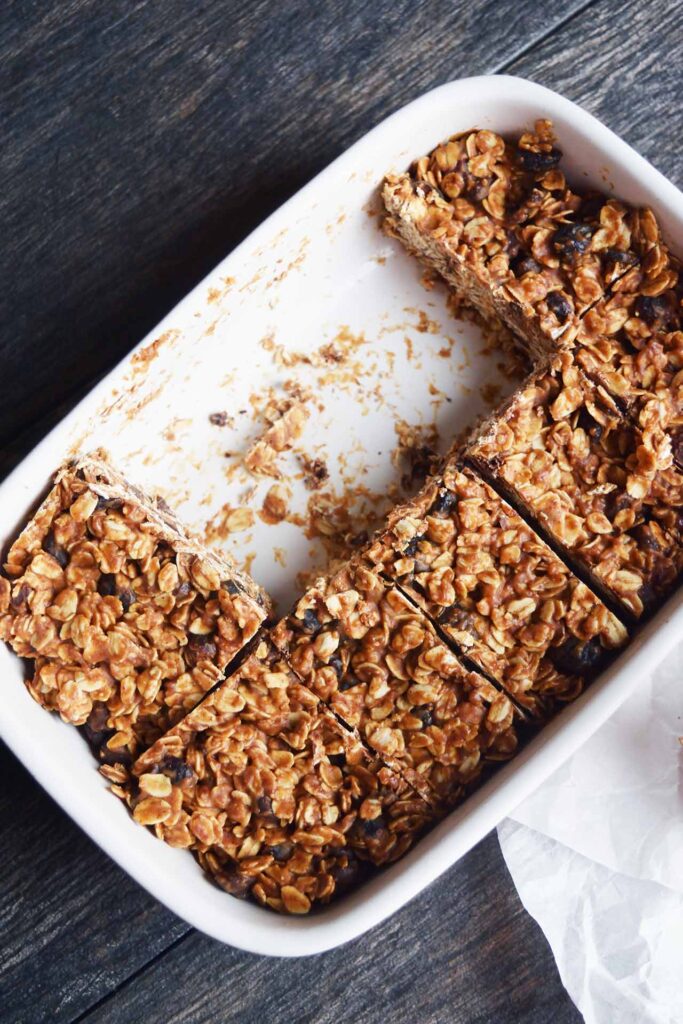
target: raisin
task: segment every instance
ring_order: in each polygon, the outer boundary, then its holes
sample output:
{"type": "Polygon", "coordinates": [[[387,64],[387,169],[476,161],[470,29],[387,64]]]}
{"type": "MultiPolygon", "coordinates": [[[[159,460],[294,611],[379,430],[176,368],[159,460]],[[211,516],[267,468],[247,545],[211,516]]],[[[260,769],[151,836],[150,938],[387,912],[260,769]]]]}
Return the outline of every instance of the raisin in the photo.
{"type": "Polygon", "coordinates": [[[344,753],[341,753],[328,755],[328,758],[331,764],[337,767],[343,767],[346,763],[346,757],[344,753]]]}
{"type": "Polygon", "coordinates": [[[258,811],[262,814],[271,814],[273,809],[271,799],[267,795],[263,795],[258,798],[257,803],[258,811]]]}
{"type": "Polygon", "coordinates": [[[590,225],[581,222],[560,225],[553,238],[553,246],[555,250],[563,259],[572,260],[586,251],[590,244],[594,230],[590,225]]]}
{"type": "Polygon", "coordinates": [[[448,514],[457,504],[457,498],[450,490],[444,489],[440,491],[438,496],[432,506],[432,511],[436,513],[448,514]]]}
{"type": "Polygon", "coordinates": [[[586,642],[574,637],[570,637],[560,645],[549,650],[549,657],[556,669],[564,674],[581,676],[593,671],[597,668],[603,657],[604,651],[598,639],[594,638],[586,642]]]}
{"type": "Polygon", "coordinates": [[[29,597],[31,593],[29,586],[25,583],[22,583],[18,588],[15,586],[12,591],[10,601],[12,608],[18,608],[27,603],[29,597]]]}
{"type": "Polygon", "coordinates": [[[635,255],[618,249],[609,249],[604,252],[604,261],[617,265],[631,265],[637,262],[635,255]]]}
{"type": "Polygon", "coordinates": [[[252,876],[246,875],[239,871],[236,866],[229,866],[222,869],[219,876],[221,886],[233,896],[239,899],[243,899],[247,898],[256,879],[252,876]]]}
{"type": "Polygon", "coordinates": [[[122,498],[106,498],[102,496],[98,496],[96,510],[111,509],[120,510],[124,503],[122,498]]]}
{"type": "Polygon", "coordinates": [[[229,423],[229,418],[227,412],[221,411],[209,415],[209,421],[212,425],[221,426],[225,426],[229,423]]]}
{"type": "Polygon", "coordinates": [[[171,755],[166,755],[161,762],[161,768],[164,774],[168,775],[175,784],[179,784],[184,780],[192,778],[194,774],[193,770],[187,763],[177,756],[171,755]]]}
{"type": "Polygon", "coordinates": [[[565,323],[572,312],[572,306],[569,300],[559,291],[553,291],[548,294],[547,299],[547,304],[550,309],[555,315],[560,323],[565,323]]]}
{"type": "Polygon", "coordinates": [[[492,178],[484,179],[478,179],[476,177],[468,187],[465,193],[466,197],[476,202],[480,202],[488,196],[492,182],[492,178]]]}
{"type": "Polygon", "coordinates": [[[116,575],[112,573],[104,573],[99,577],[97,584],[97,591],[102,596],[116,596],[116,575]]]}
{"type": "Polygon", "coordinates": [[[562,158],[562,151],[553,146],[549,152],[537,152],[525,149],[519,149],[519,155],[520,163],[523,169],[534,172],[545,172],[557,166],[562,158]]]}
{"type": "Polygon", "coordinates": [[[683,428],[671,432],[671,439],[672,451],[674,459],[679,465],[683,465],[683,428]]]}
{"type": "Polygon", "coordinates": [[[43,549],[55,559],[61,568],[65,568],[69,561],[69,556],[65,549],[56,543],[53,532],[49,531],[46,536],[43,543],[43,549]]]}
{"type": "Polygon", "coordinates": [[[541,265],[527,252],[523,251],[511,262],[511,269],[516,277],[520,278],[527,273],[539,273],[542,269],[541,265]]]}
{"type": "Polygon", "coordinates": [[[223,585],[229,594],[233,595],[233,596],[244,592],[238,583],[232,579],[228,579],[223,585]]]}

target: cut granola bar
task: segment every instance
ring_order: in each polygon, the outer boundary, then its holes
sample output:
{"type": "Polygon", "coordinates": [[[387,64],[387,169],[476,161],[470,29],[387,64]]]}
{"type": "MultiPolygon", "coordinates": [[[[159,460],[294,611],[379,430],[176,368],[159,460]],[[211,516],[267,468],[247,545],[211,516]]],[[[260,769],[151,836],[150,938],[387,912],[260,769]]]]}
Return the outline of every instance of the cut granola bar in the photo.
{"type": "Polygon", "coordinates": [[[383,187],[387,232],[395,236],[487,318],[505,322],[537,359],[573,343],[583,313],[608,292],[611,286],[632,267],[639,266],[652,247],[652,224],[639,211],[597,192],[582,195],[569,189],[558,165],[562,152],[555,146],[550,122],[538,121],[535,132],[524,134],[515,148],[491,132],[471,132],[448,141],[414,164],[409,173],[388,176],[383,187]]]}
{"type": "Polygon", "coordinates": [[[677,461],[683,462],[683,286],[678,265],[660,242],[652,246],[641,263],[626,274],[615,286],[609,297],[599,302],[584,318],[576,338],[576,358],[589,376],[608,391],[635,422],[644,430],[662,429],[670,434],[677,461]]]}
{"type": "Polygon", "coordinates": [[[266,594],[226,557],[208,551],[186,531],[163,502],[146,497],[96,454],[68,464],[58,474],[52,490],[9,551],[0,583],[0,635],[21,657],[37,659],[28,687],[35,700],[84,730],[116,780],[134,755],[150,744],[221,679],[227,665],[257,631],[271,608],[266,594]]]}
{"type": "Polygon", "coordinates": [[[272,638],[301,679],[350,727],[358,729],[361,739],[393,769],[404,776],[425,798],[441,809],[454,806],[478,778],[486,762],[510,759],[517,746],[516,714],[510,699],[485,678],[465,668],[454,653],[441,642],[425,615],[396,588],[384,582],[377,573],[359,563],[349,565],[330,581],[322,580],[306,592],[292,613],[272,630],[272,638]]]}
{"type": "Polygon", "coordinates": [[[263,638],[241,667],[134,764],[137,787],[130,800],[135,819],[171,845],[191,849],[205,870],[226,890],[239,898],[248,896],[274,910],[302,914],[359,881],[369,866],[389,863],[402,855],[434,820],[434,811],[401,778],[366,752],[355,735],[342,726],[299,681],[269,642],[263,638]]]}
{"type": "Polygon", "coordinates": [[[428,484],[412,503],[394,510],[385,529],[364,550],[363,558],[401,585],[453,642],[535,715],[548,715],[559,701],[572,700],[606,662],[608,654],[626,642],[627,630],[602,602],[576,577],[508,503],[467,468],[450,459],[441,477],[428,484]]]}
{"type": "Polygon", "coordinates": [[[548,368],[535,374],[487,424],[467,449],[468,458],[512,501],[534,517],[575,566],[584,566],[594,584],[635,617],[652,608],[673,590],[683,563],[680,516],[683,497],[683,476],[672,464],[670,445],[658,435],[640,430],[621,415],[608,394],[588,381],[568,353],[563,353],[548,368]]]}

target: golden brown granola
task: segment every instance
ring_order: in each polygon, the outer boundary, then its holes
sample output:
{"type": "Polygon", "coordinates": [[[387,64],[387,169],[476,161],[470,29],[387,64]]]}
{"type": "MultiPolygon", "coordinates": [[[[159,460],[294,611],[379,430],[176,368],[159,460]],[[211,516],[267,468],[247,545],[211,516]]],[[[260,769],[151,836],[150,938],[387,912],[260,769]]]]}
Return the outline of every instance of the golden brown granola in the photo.
{"type": "Polygon", "coordinates": [[[451,458],[442,476],[429,483],[413,502],[394,510],[385,529],[363,550],[362,558],[400,584],[454,643],[536,715],[548,715],[558,702],[574,699],[607,660],[609,653],[627,642],[627,630],[589,589],[582,584],[518,514],[486,484],[451,458]]]}
{"type": "Polygon", "coordinates": [[[478,779],[486,762],[510,759],[518,745],[514,709],[510,699],[479,674],[468,671],[440,640],[424,614],[397,589],[385,583],[378,574],[361,564],[350,564],[331,580],[321,580],[303,596],[292,613],[275,627],[270,635],[301,680],[349,726],[358,730],[361,738],[386,764],[399,773],[426,799],[441,809],[455,806],[478,779]]]}
{"type": "Polygon", "coordinates": [[[622,418],[608,393],[588,381],[569,353],[563,353],[548,368],[535,374],[499,412],[495,413],[467,449],[468,457],[546,530],[550,537],[579,564],[586,566],[595,585],[612,596],[625,609],[636,617],[654,606],[674,589],[683,563],[680,516],[683,499],[683,476],[673,465],[670,445],[660,432],[644,431],[622,418]]]}
{"type": "Polygon", "coordinates": [[[123,766],[196,703],[221,677],[226,666],[260,627],[271,607],[266,594],[227,558],[208,551],[186,531],[164,504],[141,495],[99,456],[87,456],[63,467],[45,501],[10,549],[0,582],[0,635],[21,657],[37,659],[28,689],[37,701],[73,724],[85,726],[88,737],[107,764],[123,766]]]}
{"type": "Polygon", "coordinates": [[[400,857],[435,818],[432,809],[403,780],[365,752],[358,739],[334,718],[290,671],[279,653],[264,638],[240,668],[134,764],[137,788],[130,800],[135,819],[171,845],[191,849],[214,880],[234,896],[250,897],[273,910],[306,914],[315,903],[327,903],[333,896],[359,881],[368,865],[382,865],[400,857]]]}

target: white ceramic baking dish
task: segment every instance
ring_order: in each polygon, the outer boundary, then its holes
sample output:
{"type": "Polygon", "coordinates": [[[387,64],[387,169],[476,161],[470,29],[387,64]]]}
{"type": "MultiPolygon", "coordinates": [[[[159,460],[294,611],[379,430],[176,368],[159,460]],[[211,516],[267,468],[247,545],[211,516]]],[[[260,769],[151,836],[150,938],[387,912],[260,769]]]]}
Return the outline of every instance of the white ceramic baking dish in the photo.
{"type": "MultiPolygon", "coordinates": [[[[247,482],[227,469],[226,449],[242,450],[256,429],[245,413],[251,394],[294,375],[314,386],[325,407],[309,423],[308,450],[325,456],[335,484],[361,479],[374,492],[384,491],[397,474],[390,458],[396,415],[412,423],[436,421],[445,442],[485,407],[480,390],[513,387],[495,372],[496,356],[482,350],[478,329],[449,319],[441,290],[426,291],[415,263],[377,230],[375,189],[387,169],[402,168],[447,135],[476,125],[514,133],[541,116],[554,120],[570,178],[593,182],[632,202],[653,206],[674,248],[683,252],[683,195],[606,127],[569,101],[529,81],[501,76],[472,78],[446,84],[411,103],[377,126],[275,213],[214,270],[13,472],[0,489],[0,543],[4,547],[30,512],[55,468],[68,453],[103,444],[135,482],[164,494],[199,530],[227,504],[239,504],[247,482]],[[335,337],[349,346],[350,364],[327,381],[309,367],[282,368],[273,358],[273,344],[309,352],[335,337]],[[235,414],[235,425],[218,429],[207,416],[219,409],[235,414]],[[444,336],[450,336],[451,355],[444,351],[444,336]]],[[[615,665],[513,760],[401,861],[346,898],[305,919],[283,918],[224,894],[206,880],[189,854],[164,846],[130,819],[124,807],[108,793],[79,734],[35,705],[22,685],[22,665],[7,649],[0,650],[3,698],[0,702],[0,735],[33,775],[75,821],[132,877],[182,918],[217,939],[256,953],[291,956],[316,953],[352,939],[393,913],[461,857],[598,728],[681,635],[683,615],[679,593],[639,635],[615,665]]],[[[244,560],[254,550],[253,574],[282,601],[294,596],[296,572],[321,555],[294,525],[267,526],[258,520],[251,530],[229,537],[232,552],[244,560]]],[[[292,501],[304,503],[303,490],[292,501]]]]}

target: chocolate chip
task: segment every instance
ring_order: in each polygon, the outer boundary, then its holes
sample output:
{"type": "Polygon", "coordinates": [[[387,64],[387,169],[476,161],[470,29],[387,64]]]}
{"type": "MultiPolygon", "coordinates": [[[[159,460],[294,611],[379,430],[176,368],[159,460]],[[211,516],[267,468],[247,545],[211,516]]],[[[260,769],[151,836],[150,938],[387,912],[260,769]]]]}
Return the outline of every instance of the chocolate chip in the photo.
{"type": "Polygon", "coordinates": [[[386,823],[385,819],[381,814],[375,818],[367,820],[361,820],[360,823],[362,829],[365,835],[369,838],[374,838],[381,834],[384,831],[386,831],[386,823]]]}
{"type": "Polygon", "coordinates": [[[195,660],[215,660],[217,652],[217,647],[209,635],[204,635],[188,633],[188,647],[195,660]]]}
{"type": "Polygon", "coordinates": [[[510,263],[511,269],[516,277],[520,278],[527,273],[539,273],[542,269],[541,265],[527,252],[523,251],[510,263]]]}
{"type": "Polygon", "coordinates": [[[311,609],[306,609],[303,616],[302,625],[305,631],[312,634],[317,632],[323,627],[315,612],[311,609]]]}
{"type": "Polygon", "coordinates": [[[346,691],[360,684],[360,680],[352,676],[346,676],[341,680],[339,684],[339,688],[340,692],[346,691]]]}
{"type": "Polygon", "coordinates": [[[343,664],[341,659],[338,655],[334,655],[334,656],[330,658],[327,664],[334,669],[337,676],[340,677],[343,671],[343,664]]]}
{"type": "Polygon", "coordinates": [[[493,180],[492,178],[481,179],[473,178],[465,191],[466,197],[476,202],[480,202],[488,196],[493,180]]]}
{"type": "Polygon", "coordinates": [[[658,325],[663,328],[675,326],[674,321],[674,315],[668,300],[663,296],[650,296],[640,295],[635,303],[634,308],[636,315],[650,326],[658,325]]]}
{"type": "Polygon", "coordinates": [[[433,718],[432,711],[426,707],[413,707],[411,710],[412,715],[420,719],[426,729],[433,724],[433,718]]]}
{"type": "Polygon", "coordinates": [[[559,291],[552,291],[547,296],[547,302],[548,306],[555,315],[560,323],[565,323],[571,314],[572,310],[571,302],[559,291]]]}
{"type": "Polygon", "coordinates": [[[453,508],[457,506],[457,496],[447,489],[441,489],[432,506],[432,512],[443,514],[448,514],[453,508]]]}
{"type": "Polygon", "coordinates": [[[537,152],[526,149],[518,149],[520,162],[523,169],[534,172],[543,172],[552,169],[558,165],[562,157],[562,151],[553,146],[549,152],[537,152]]]}
{"type": "Polygon", "coordinates": [[[283,842],[273,846],[267,847],[266,850],[278,863],[283,863],[289,859],[293,851],[294,847],[292,843],[287,842],[283,842]]]}
{"type": "Polygon", "coordinates": [[[43,549],[55,559],[62,568],[66,567],[69,561],[69,557],[67,551],[62,547],[56,543],[54,536],[53,531],[49,531],[46,536],[43,542],[43,549]]]}
{"type": "Polygon", "coordinates": [[[633,264],[638,261],[634,254],[616,249],[609,249],[604,252],[603,257],[606,262],[619,265],[626,265],[633,264]]]}
{"type": "Polygon", "coordinates": [[[119,600],[121,601],[124,611],[126,613],[137,600],[137,596],[133,590],[129,588],[125,588],[118,593],[119,600]]]}
{"type": "Polygon", "coordinates": [[[116,596],[116,574],[104,573],[99,577],[97,584],[97,591],[102,596],[116,596]]]}
{"type": "Polygon", "coordinates": [[[409,557],[415,556],[418,546],[423,539],[423,535],[415,535],[403,549],[403,554],[409,557]]]}
{"type": "Polygon", "coordinates": [[[585,642],[571,636],[562,644],[549,650],[549,657],[556,669],[564,674],[581,676],[593,671],[597,668],[604,655],[604,650],[599,640],[594,638],[585,642]]]}
{"type": "Polygon", "coordinates": [[[161,768],[164,774],[168,775],[175,784],[179,784],[184,780],[192,778],[194,775],[193,769],[187,763],[177,756],[171,755],[166,755],[161,762],[161,768]]]}
{"type": "Polygon", "coordinates": [[[233,896],[239,899],[244,899],[248,897],[255,881],[255,877],[244,874],[238,870],[235,866],[225,866],[221,871],[219,877],[221,886],[233,896]]]}
{"type": "Polygon", "coordinates": [[[583,254],[589,247],[593,234],[593,229],[590,225],[581,222],[564,224],[557,229],[553,238],[553,248],[563,259],[572,260],[577,256],[583,254]]]}

